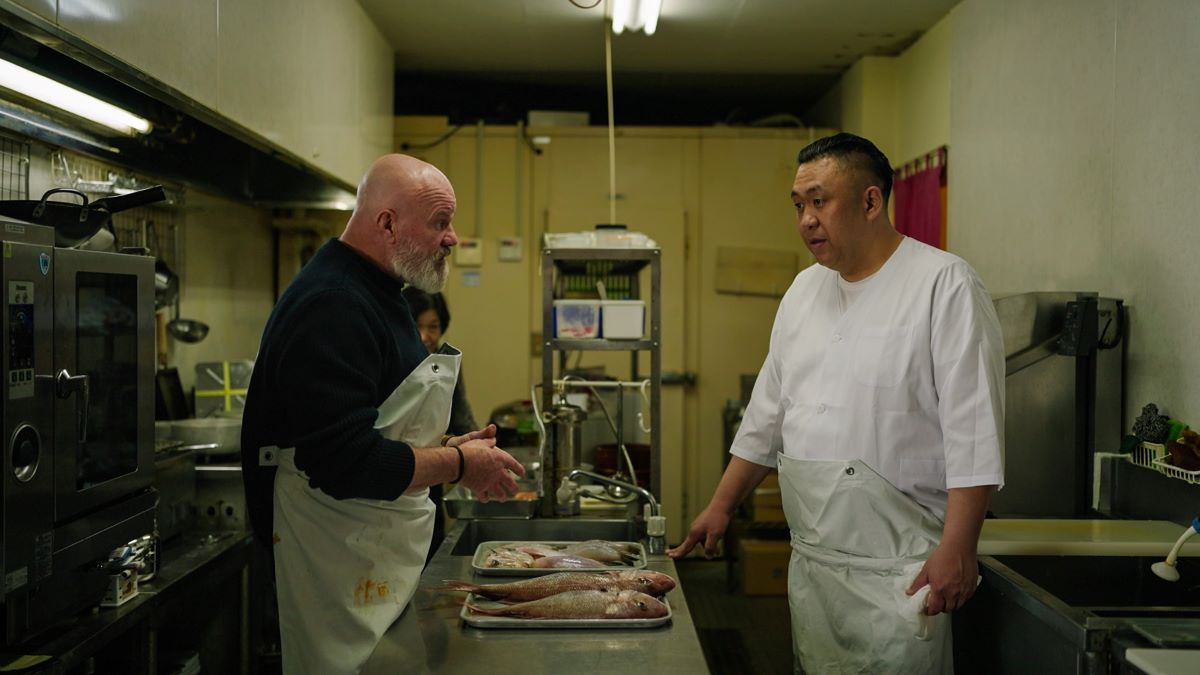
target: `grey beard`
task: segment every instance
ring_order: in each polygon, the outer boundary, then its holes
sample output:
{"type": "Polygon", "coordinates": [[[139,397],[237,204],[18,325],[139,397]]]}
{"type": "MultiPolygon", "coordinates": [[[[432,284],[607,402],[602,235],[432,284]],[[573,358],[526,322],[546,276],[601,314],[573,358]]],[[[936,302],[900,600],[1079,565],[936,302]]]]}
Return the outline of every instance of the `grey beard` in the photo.
{"type": "Polygon", "coordinates": [[[392,260],[393,271],[408,283],[427,293],[437,293],[443,291],[448,275],[448,265],[446,257],[425,257],[414,251],[397,251],[392,260]]]}

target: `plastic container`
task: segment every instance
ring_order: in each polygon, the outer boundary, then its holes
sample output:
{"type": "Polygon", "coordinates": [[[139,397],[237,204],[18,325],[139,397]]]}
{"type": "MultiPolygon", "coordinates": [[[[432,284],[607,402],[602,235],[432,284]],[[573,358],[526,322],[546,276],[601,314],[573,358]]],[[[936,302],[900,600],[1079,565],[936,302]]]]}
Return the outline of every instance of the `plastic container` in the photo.
{"type": "Polygon", "coordinates": [[[645,304],[643,300],[606,300],[601,302],[602,329],[601,334],[605,339],[641,339],[644,334],[644,326],[645,304]]]}
{"type": "Polygon", "coordinates": [[[600,300],[554,300],[555,336],[559,338],[578,339],[599,337],[600,331],[600,300]]]}

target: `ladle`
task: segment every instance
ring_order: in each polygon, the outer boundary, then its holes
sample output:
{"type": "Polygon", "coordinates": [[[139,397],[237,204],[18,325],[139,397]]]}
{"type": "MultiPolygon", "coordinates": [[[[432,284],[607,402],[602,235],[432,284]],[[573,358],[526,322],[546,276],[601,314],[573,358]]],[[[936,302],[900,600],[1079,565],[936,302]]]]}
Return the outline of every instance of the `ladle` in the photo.
{"type": "Polygon", "coordinates": [[[1200,516],[1197,516],[1176,542],[1166,558],[1163,562],[1154,563],[1151,567],[1151,571],[1156,575],[1165,580],[1173,582],[1180,580],[1180,575],[1176,568],[1178,555],[1184,543],[1191,537],[1200,532],[1200,516]]]}
{"type": "MultiPolygon", "coordinates": [[[[184,343],[196,343],[202,341],[207,335],[209,331],[209,326],[202,322],[190,319],[180,319],[180,293],[175,293],[173,317],[166,327],[171,336],[184,343]]],[[[180,259],[179,254],[178,231],[173,228],[173,239],[176,264],[180,259]]]]}

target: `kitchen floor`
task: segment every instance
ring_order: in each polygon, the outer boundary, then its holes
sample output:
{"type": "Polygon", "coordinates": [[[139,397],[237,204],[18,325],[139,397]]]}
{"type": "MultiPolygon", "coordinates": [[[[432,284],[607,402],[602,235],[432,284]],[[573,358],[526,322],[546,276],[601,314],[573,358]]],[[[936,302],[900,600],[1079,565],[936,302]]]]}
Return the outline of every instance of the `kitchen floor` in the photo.
{"type": "Polygon", "coordinates": [[[789,612],[786,596],[745,596],[738,590],[731,590],[727,583],[727,564],[723,561],[685,560],[676,563],[679,577],[712,675],[790,675],[793,671],[789,612]]]}

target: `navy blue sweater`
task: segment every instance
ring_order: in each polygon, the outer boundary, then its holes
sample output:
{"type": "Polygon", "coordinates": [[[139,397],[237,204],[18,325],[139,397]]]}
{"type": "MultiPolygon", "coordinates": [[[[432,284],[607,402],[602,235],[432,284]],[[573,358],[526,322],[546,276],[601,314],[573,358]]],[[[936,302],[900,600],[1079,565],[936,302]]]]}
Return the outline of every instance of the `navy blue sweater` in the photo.
{"type": "Polygon", "coordinates": [[[248,391],[242,426],[242,460],[249,518],[258,540],[270,546],[272,532],[274,467],[259,467],[259,449],[264,446],[295,447],[295,464],[310,477],[310,485],[337,499],[358,498],[389,500],[399,497],[411,484],[414,466],[413,450],[405,443],[385,439],[374,427],[378,407],[428,355],[401,291],[402,283],[335,238],[324,245],[289,285],[267,321],[248,391]]]}

